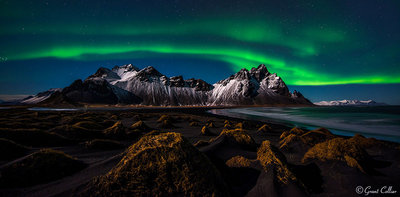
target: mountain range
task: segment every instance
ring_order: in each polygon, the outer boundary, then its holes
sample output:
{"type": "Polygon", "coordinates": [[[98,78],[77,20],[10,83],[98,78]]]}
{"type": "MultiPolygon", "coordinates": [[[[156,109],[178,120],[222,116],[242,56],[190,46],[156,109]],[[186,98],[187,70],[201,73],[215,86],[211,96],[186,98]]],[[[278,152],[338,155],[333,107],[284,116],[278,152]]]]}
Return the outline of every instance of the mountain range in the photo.
{"type": "Polygon", "coordinates": [[[326,106],[375,106],[382,105],[386,105],[388,104],[382,103],[377,103],[376,101],[370,100],[363,101],[359,100],[349,100],[343,99],[345,100],[326,101],[322,101],[314,103],[315,105],[326,106]]]}
{"type": "Polygon", "coordinates": [[[311,105],[313,104],[299,92],[295,91],[292,94],[282,79],[275,73],[271,73],[267,70],[266,66],[262,64],[249,70],[243,69],[226,79],[219,81],[212,85],[201,79],[185,79],[181,76],[168,77],[162,74],[151,66],[140,69],[130,64],[120,66],[116,66],[111,69],[101,67],[95,73],[84,80],[76,80],[69,86],[62,89],[52,89],[24,99],[21,103],[30,104],[75,104],[79,103],[102,104],[133,104],[157,106],[211,106],[222,105],[226,106],[241,105],[291,104],[311,105]]]}

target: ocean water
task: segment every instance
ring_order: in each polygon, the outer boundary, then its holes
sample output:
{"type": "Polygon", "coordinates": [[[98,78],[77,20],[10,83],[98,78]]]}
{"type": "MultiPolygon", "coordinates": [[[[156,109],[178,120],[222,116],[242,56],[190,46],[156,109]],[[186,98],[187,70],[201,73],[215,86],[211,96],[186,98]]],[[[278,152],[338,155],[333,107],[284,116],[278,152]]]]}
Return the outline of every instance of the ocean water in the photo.
{"type": "Polygon", "coordinates": [[[290,126],[296,126],[311,129],[322,127],[329,129],[332,132],[339,135],[352,136],[357,133],[369,137],[390,141],[400,142],[400,106],[335,106],[333,107],[281,107],[243,108],[221,109],[214,109],[209,111],[210,113],[251,120],[258,120],[267,122],[271,122],[287,124],[290,126]]]}

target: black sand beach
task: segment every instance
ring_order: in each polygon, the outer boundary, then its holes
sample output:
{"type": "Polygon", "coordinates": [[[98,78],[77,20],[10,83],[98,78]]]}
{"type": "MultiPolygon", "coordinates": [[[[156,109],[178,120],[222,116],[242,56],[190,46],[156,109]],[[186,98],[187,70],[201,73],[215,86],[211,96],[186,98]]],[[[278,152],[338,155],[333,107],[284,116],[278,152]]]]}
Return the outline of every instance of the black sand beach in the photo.
{"type": "Polygon", "coordinates": [[[125,196],[131,191],[130,195],[147,196],[151,195],[186,196],[209,195],[228,196],[357,196],[356,190],[357,186],[365,187],[369,186],[373,189],[392,186],[391,191],[399,190],[400,177],[399,144],[372,139],[358,135],[351,137],[335,136],[325,129],[310,131],[268,122],[245,120],[215,115],[206,112],[212,107],[141,108],[118,110],[56,111],[30,111],[23,107],[1,110],[0,120],[1,156],[0,196],[103,196],[116,195],[125,196]],[[156,148],[146,158],[138,157],[140,147],[156,148]],[[134,180],[125,177],[128,173],[135,176],[134,180]],[[151,184],[143,180],[155,180],[151,184]],[[211,176],[202,171],[216,174],[211,176]],[[211,186],[207,182],[218,183],[211,186]],[[135,164],[144,162],[141,167],[135,164]],[[159,173],[152,175],[152,170],[159,173]]]}

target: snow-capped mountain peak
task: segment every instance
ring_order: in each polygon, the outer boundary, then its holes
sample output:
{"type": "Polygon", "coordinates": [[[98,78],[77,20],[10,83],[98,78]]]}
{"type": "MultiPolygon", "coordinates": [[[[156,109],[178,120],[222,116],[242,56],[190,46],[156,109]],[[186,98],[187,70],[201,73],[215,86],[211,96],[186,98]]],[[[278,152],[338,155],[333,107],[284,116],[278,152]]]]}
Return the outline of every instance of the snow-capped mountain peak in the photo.
{"type": "Polygon", "coordinates": [[[98,69],[96,73],[90,76],[89,78],[101,78],[105,79],[109,81],[112,80],[116,80],[121,79],[119,75],[111,70],[107,68],[102,67],[98,69]]]}
{"type": "Polygon", "coordinates": [[[124,73],[129,72],[135,71],[139,71],[139,69],[131,64],[128,64],[120,66],[116,66],[111,70],[116,73],[120,76],[124,73]]]}
{"type": "Polygon", "coordinates": [[[276,73],[270,74],[265,65],[261,64],[256,68],[252,68],[250,71],[246,69],[242,69],[237,73],[224,80],[222,80],[214,84],[214,88],[211,92],[208,101],[214,105],[225,105],[248,104],[246,105],[255,104],[266,104],[282,102],[283,103],[311,103],[300,94],[296,95],[299,97],[292,97],[286,85],[280,77],[276,73]]]}
{"type": "Polygon", "coordinates": [[[142,81],[148,81],[159,80],[160,77],[165,76],[162,74],[157,70],[153,67],[152,66],[148,66],[138,72],[136,75],[137,78],[142,81]]]}

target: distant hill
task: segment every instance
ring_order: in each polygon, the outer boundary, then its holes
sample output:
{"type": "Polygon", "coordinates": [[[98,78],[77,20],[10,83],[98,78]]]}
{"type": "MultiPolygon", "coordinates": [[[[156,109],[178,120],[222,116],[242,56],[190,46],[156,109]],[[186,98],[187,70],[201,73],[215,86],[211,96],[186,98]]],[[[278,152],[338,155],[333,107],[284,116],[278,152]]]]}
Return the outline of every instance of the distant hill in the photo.
{"type": "Polygon", "coordinates": [[[315,105],[326,106],[375,106],[386,105],[388,104],[382,103],[377,103],[376,101],[370,100],[363,101],[359,100],[336,100],[332,101],[322,101],[314,103],[315,105]]]}

